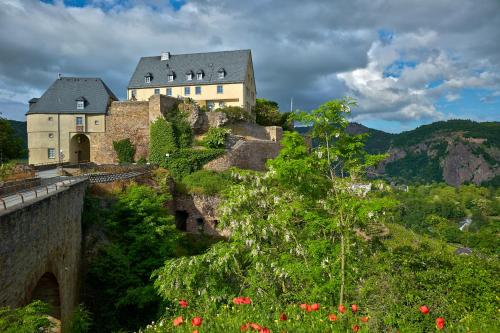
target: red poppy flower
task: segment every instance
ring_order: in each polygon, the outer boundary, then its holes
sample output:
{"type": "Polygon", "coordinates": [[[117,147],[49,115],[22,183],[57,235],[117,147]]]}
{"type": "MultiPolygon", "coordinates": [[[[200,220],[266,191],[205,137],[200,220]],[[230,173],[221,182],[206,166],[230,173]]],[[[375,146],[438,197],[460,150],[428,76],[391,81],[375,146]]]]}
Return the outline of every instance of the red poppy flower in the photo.
{"type": "Polygon", "coordinates": [[[419,309],[422,314],[427,315],[429,312],[429,308],[427,306],[423,305],[419,307],[419,309]]]}
{"type": "Polygon", "coordinates": [[[356,313],[358,310],[358,306],[355,304],[351,304],[351,309],[353,313],[356,313]]]}
{"type": "Polygon", "coordinates": [[[245,331],[249,329],[250,324],[248,323],[244,324],[240,327],[241,332],[242,331],[245,331]]]}
{"type": "Polygon", "coordinates": [[[270,330],[266,327],[262,328],[259,330],[259,333],[270,333],[270,330]]]}
{"type": "Polygon", "coordinates": [[[237,297],[233,299],[233,303],[238,304],[251,304],[251,299],[248,297],[237,297]]]}
{"type": "Polygon", "coordinates": [[[281,313],[279,319],[281,321],[286,321],[288,319],[285,313],[281,313]]]}
{"type": "Polygon", "coordinates": [[[195,326],[200,326],[202,324],[203,320],[201,317],[194,317],[191,322],[192,322],[192,325],[195,326]]]}
{"type": "Polygon", "coordinates": [[[320,306],[320,304],[316,303],[315,303],[311,305],[311,310],[315,311],[319,310],[320,306]]]}
{"type": "Polygon", "coordinates": [[[174,326],[178,326],[182,324],[183,322],[183,318],[184,317],[180,316],[178,317],[173,320],[173,324],[174,326]]]}
{"type": "Polygon", "coordinates": [[[360,328],[358,325],[354,325],[352,329],[353,329],[354,332],[358,332],[360,328]]]}
{"type": "Polygon", "coordinates": [[[439,318],[436,318],[436,328],[439,330],[443,329],[445,326],[445,319],[441,317],[437,317],[439,318]]]}
{"type": "Polygon", "coordinates": [[[328,318],[330,321],[335,321],[337,320],[337,316],[334,314],[330,314],[329,313],[328,318]]]}
{"type": "Polygon", "coordinates": [[[346,309],[344,305],[342,304],[341,303],[338,307],[339,312],[344,313],[346,312],[346,309]]]}
{"type": "Polygon", "coordinates": [[[365,317],[361,317],[360,320],[365,323],[369,321],[369,317],[363,316],[365,317]]]}
{"type": "Polygon", "coordinates": [[[197,330],[195,330],[191,333],[199,333],[199,331],[197,330]]]}
{"type": "Polygon", "coordinates": [[[258,331],[262,329],[262,328],[259,324],[255,323],[250,323],[250,327],[258,331]]]}
{"type": "Polygon", "coordinates": [[[300,303],[300,308],[304,310],[306,310],[309,305],[305,303],[301,304],[300,303]]]}
{"type": "Polygon", "coordinates": [[[188,302],[185,300],[179,300],[179,304],[182,308],[186,308],[188,306],[188,302]]]}

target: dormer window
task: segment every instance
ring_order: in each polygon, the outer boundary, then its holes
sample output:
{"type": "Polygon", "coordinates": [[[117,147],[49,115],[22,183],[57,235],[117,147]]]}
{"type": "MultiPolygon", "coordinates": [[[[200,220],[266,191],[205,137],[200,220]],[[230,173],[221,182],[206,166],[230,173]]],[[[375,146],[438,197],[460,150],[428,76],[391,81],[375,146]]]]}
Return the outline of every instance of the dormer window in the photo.
{"type": "Polygon", "coordinates": [[[225,72],[224,68],[220,68],[218,71],[218,77],[219,79],[223,79],[225,76],[226,72],[225,72]]]}
{"type": "Polygon", "coordinates": [[[186,79],[187,81],[191,81],[193,78],[193,72],[191,71],[187,71],[186,74],[186,79]]]}
{"type": "Polygon", "coordinates": [[[85,101],[86,101],[84,97],[82,96],[76,99],[76,109],[79,110],[83,110],[85,107],[85,101]]]}
{"type": "Polygon", "coordinates": [[[147,73],[145,76],[145,83],[150,83],[152,80],[152,75],[151,73],[147,73]]]}
{"type": "Polygon", "coordinates": [[[202,80],[204,75],[203,69],[202,71],[201,69],[197,71],[196,76],[197,80],[202,80]]]}
{"type": "Polygon", "coordinates": [[[167,76],[168,83],[169,82],[170,82],[174,81],[175,75],[175,74],[172,70],[168,71],[167,76]]]}

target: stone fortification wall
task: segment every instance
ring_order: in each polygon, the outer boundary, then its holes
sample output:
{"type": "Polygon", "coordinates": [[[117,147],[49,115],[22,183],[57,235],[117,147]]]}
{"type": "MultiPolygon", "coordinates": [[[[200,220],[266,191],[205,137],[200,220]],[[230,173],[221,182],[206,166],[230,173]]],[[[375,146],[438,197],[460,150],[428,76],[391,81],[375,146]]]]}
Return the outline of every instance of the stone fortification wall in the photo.
{"type": "Polygon", "coordinates": [[[149,129],[150,123],[173,108],[179,103],[178,99],[169,97],[162,95],[152,95],[148,102],[140,101],[133,101],[113,102],[110,106],[106,118],[106,129],[105,133],[93,133],[90,138],[91,146],[91,161],[100,164],[110,164],[118,162],[117,155],[113,148],[113,141],[129,138],[136,147],[135,160],[143,158],[147,159],[149,152],[149,129]]]}
{"type": "Polygon", "coordinates": [[[241,121],[227,125],[227,127],[231,129],[233,135],[243,136],[249,139],[280,141],[283,135],[283,131],[281,127],[277,126],[261,126],[254,123],[250,123],[241,121]]]}
{"type": "Polygon", "coordinates": [[[228,169],[233,166],[238,168],[256,170],[261,171],[266,169],[266,160],[275,158],[278,155],[281,148],[279,142],[268,140],[248,140],[250,141],[240,140],[224,155],[208,163],[204,167],[204,169],[219,171],[223,171],[228,169]]]}
{"type": "Polygon", "coordinates": [[[81,230],[81,215],[83,207],[83,202],[87,181],[83,181],[62,188],[52,195],[0,212],[0,307],[7,306],[16,307],[25,305],[31,301],[36,287],[40,287],[42,276],[49,274],[53,275],[57,281],[60,305],[60,314],[63,326],[63,330],[78,302],[82,231],[81,230]]]}

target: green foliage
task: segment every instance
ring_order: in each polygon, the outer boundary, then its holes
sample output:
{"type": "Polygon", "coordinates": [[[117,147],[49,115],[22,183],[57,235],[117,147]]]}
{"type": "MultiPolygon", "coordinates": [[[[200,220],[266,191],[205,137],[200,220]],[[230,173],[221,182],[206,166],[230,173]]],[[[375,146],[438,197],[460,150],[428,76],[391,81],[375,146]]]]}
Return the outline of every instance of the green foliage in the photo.
{"type": "Polygon", "coordinates": [[[113,147],[115,151],[117,154],[119,163],[133,163],[134,161],[134,157],[136,149],[134,145],[132,143],[129,138],[128,138],[121,140],[117,141],[113,141],[113,147]]]}
{"type": "Polygon", "coordinates": [[[0,152],[1,158],[0,163],[10,159],[19,158],[26,156],[26,150],[24,146],[21,138],[12,127],[11,122],[7,120],[0,117],[0,152]]]}
{"type": "Polygon", "coordinates": [[[82,303],[76,309],[73,314],[70,322],[68,332],[71,333],[86,333],[91,332],[92,323],[91,314],[82,303]]]}
{"type": "Polygon", "coordinates": [[[195,171],[200,169],[203,165],[220,156],[226,152],[224,149],[206,149],[202,150],[194,149],[181,149],[167,156],[160,165],[169,170],[174,179],[179,180],[185,176],[195,171]]]}
{"type": "Polygon", "coordinates": [[[15,163],[11,162],[7,162],[9,163],[4,163],[0,164],[0,180],[2,180],[6,177],[11,174],[14,167],[15,167],[15,163]]]}
{"type": "Polygon", "coordinates": [[[285,130],[290,130],[293,128],[293,124],[291,120],[289,112],[280,112],[278,103],[276,102],[261,98],[257,98],[256,101],[255,111],[256,113],[256,123],[263,126],[281,126],[285,130]]]}
{"type": "Polygon", "coordinates": [[[223,172],[221,173],[209,170],[199,170],[185,176],[182,180],[181,186],[185,189],[185,193],[197,194],[212,195],[216,195],[221,193],[229,188],[234,182],[229,172],[223,172]]]}
{"type": "Polygon", "coordinates": [[[40,327],[47,329],[53,327],[53,325],[48,319],[47,314],[49,311],[47,304],[40,301],[35,301],[23,307],[12,309],[8,307],[0,308],[0,331],[4,333],[28,333],[39,332],[40,327]]]}
{"type": "Polygon", "coordinates": [[[494,217],[500,216],[500,201],[497,197],[495,190],[473,185],[466,185],[456,188],[443,184],[411,186],[409,192],[394,192],[391,196],[400,202],[400,207],[395,221],[421,234],[425,234],[450,243],[460,244],[488,254],[499,254],[500,242],[498,235],[500,228],[494,217]],[[460,232],[459,225],[466,217],[472,218],[472,222],[468,229],[460,232]]]}
{"type": "Polygon", "coordinates": [[[203,139],[203,145],[207,147],[208,148],[220,148],[224,147],[226,138],[231,133],[231,129],[219,127],[217,128],[212,127],[207,132],[204,138],[203,139]]]}
{"type": "Polygon", "coordinates": [[[165,259],[175,255],[176,245],[180,236],[175,229],[172,217],[167,212],[163,204],[171,198],[163,193],[159,193],[150,187],[134,185],[118,196],[118,201],[107,211],[100,210],[100,216],[84,215],[84,225],[99,223],[103,226],[111,241],[108,245],[101,247],[96,257],[91,263],[87,279],[90,285],[90,289],[98,292],[90,299],[89,306],[94,309],[94,317],[95,331],[110,331],[120,327],[129,330],[137,329],[138,325],[146,323],[156,316],[161,303],[150,284],[149,276],[153,270],[161,265],[165,259]],[[89,217],[98,220],[88,221],[89,217]]]}
{"type": "Polygon", "coordinates": [[[251,114],[241,107],[237,106],[228,106],[221,108],[217,109],[218,112],[222,112],[225,113],[230,121],[251,121],[253,120],[251,114]]]}
{"type": "Polygon", "coordinates": [[[177,146],[173,128],[172,124],[166,120],[162,118],[158,118],[151,124],[150,129],[150,153],[149,158],[150,162],[157,165],[161,165],[165,160],[166,155],[172,153],[177,150],[177,146]]]}

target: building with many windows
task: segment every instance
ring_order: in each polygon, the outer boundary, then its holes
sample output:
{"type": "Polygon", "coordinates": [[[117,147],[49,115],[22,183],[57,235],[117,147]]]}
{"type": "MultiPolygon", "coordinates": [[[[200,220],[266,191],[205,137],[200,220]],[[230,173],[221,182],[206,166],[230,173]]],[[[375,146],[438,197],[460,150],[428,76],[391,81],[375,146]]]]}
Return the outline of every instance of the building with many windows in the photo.
{"type": "Polygon", "coordinates": [[[141,58],[129,82],[127,94],[128,100],[146,101],[154,94],[160,94],[175,97],[191,98],[201,106],[206,106],[209,111],[226,106],[240,106],[251,112],[255,105],[256,93],[251,51],[248,50],[185,54],[172,54],[164,51],[160,56],[146,57],[141,58]]]}

